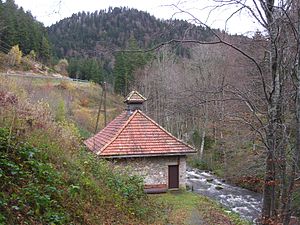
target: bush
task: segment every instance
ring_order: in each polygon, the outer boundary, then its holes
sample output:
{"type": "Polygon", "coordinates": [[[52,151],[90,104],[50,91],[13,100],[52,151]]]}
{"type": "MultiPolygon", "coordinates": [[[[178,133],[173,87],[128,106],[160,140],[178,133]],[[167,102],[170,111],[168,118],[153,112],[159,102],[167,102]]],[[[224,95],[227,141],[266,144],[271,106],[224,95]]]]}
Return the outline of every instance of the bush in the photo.
{"type": "Polygon", "coordinates": [[[60,88],[64,90],[73,90],[74,88],[71,82],[67,80],[63,79],[62,79],[58,86],[60,88]]]}
{"type": "Polygon", "coordinates": [[[65,224],[69,219],[69,215],[61,205],[56,203],[61,202],[62,194],[58,187],[63,183],[58,173],[49,165],[41,161],[38,156],[40,153],[38,149],[34,148],[26,143],[21,144],[15,140],[15,137],[10,137],[10,132],[6,129],[0,128],[0,163],[1,167],[0,174],[2,181],[0,185],[1,192],[0,199],[0,208],[2,213],[0,217],[0,221],[10,224],[37,223],[46,223],[65,224]],[[18,216],[15,216],[16,212],[18,216]]]}
{"type": "Polygon", "coordinates": [[[65,103],[63,99],[60,99],[58,103],[58,104],[55,117],[56,121],[59,121],[60,122],[65,120],[66,118],[66,114],[65,103]]]}
{"type": "MultiPolygon", "coordinates": [[[[76,124],[83,129],[84,129],[89,132],[94,132],[95,128],[96,120],[96,115],[93,115],[92,113],[85,109],[79,109],[81,110],[76,110],[74,113],[74,121],[76,121],[76,124]]],[[[102,119],[100,116],[100,121],[102,121],[102,119]]]]}
{"type": "Polygon", "coordinates": [[[80,97],[79,100],[79,105],[83,107],[88,107],[89,105],[89,99],[86,97],[80,97]]]}
{"type": "Polygon", "coordinates": [[[79,127],[78,126],[78,130],[81,138],[83,139],[87,139],[92,136],[92,133],[83,128],[79,127]]]}
{"type": "Polygon", "coordinates": [[[68,73],[67,69],[69,65],[68,61],[65,59],[60,59],[57,65],[55,65],[54,69],[59,73],[66,76],[68,75],[68,73]]]}
{"type": "Polygon", "coordinates": [[[292,202],[292,209],[294,209],[293,215],[294,215],[300,218],[300,187],[298,187],[294,192],[292,198],[293,199],[292,202]]]}
{"type": "Polygon", "coordinates": [[[20,64],[21,63],[22,55],[22,51],[20,50],[18,45],[16,45],[12,47],[8,54],[9,61],[9,65],[13,66],[17,65],[16,66],[20,64]]]}

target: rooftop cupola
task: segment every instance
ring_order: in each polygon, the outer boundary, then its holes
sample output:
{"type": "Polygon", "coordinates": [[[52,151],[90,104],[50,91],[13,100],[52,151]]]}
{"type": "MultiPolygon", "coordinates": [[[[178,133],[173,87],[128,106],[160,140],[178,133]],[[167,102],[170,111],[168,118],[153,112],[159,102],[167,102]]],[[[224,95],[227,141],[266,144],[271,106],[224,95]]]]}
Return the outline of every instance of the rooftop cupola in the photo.
{"type": "Polygon", "coordinates": [[[136,91],[131,91],[127,96],[124,101],[127,105],[127,110],[130,112],[132,112],[136,110],[141,110],[143,104],[147,99],[138,92],[136,91]]]}

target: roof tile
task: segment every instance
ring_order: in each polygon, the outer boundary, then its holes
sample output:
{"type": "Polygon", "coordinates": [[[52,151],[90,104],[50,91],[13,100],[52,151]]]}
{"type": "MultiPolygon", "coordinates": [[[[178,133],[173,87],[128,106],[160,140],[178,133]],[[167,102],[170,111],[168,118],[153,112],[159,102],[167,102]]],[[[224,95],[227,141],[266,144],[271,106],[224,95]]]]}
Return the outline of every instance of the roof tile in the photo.
{"type": "Polygon", "coordinates": [[[156,155],[180,154],[195,153],[195,150],[190,146],[178,139],[172,135],[142,112],[137,110],[130,116],[128,112],[124,112],[117,117],[102,130],[94,136],[86,140],[85,143],[90,150],[101,156],[108,157],[121,156],[126,157],[140,155],[146,156],[155,154],[156,155]]]}

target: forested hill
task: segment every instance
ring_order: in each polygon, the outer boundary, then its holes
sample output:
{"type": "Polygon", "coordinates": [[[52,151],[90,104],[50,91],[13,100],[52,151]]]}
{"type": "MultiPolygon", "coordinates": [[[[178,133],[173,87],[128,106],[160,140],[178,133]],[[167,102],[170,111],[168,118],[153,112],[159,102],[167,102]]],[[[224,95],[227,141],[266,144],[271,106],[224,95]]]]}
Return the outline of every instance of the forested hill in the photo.
{"type": "MultiPolygon", "coordinates": [[[[80,56],[99,57],[113,49],[119,49],[128,47],[128,40],[132,38],[136,39],[140,48],[150,47],[159,42],[177,38],[191,38],[205,40],[209,38],[210,33],[203,27],[192,25],[186,21],[178,20],[163,21],[156,18],[148,13],[134,9],[124,8],[110,8],[107,10],[102,10],[91,13],[87,12],[80,12],[60,21],[48,28],[49,37],[55,47],[55,51],[58,57],[69,57],[80,56]]],[[[186,52],[178,52],[178,54],[184,55],[186,52]]],[[[184,49],[180,49],[177,51],[184,51],[184,49]]]]}
{"type": "Polygon", "coordinates": [[[45,62],[47,62],[51,56],[51,46],[48,40],[47,33],[44,25],[36,20],[29,11],[25,12],[22,7],[18,7],[13,0],[6,0],[4,3],[0,0],[0,52],[8,53],[12,46],[18,45],[23,54],[26,55],[30,53],[31,50],[34,55],[36,54],[38,60],[45,62]]]}

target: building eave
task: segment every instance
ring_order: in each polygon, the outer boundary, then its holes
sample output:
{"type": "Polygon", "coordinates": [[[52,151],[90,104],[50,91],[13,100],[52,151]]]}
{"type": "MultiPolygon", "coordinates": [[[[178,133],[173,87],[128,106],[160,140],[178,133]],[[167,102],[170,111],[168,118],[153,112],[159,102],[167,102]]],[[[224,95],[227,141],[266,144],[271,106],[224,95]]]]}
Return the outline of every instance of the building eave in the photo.
{"type": "Polygon", "coordinates": [[[98,155],[98,157],[103,158],[107,158],[111,159],[118,158],[133,158],[150,157],[154,157],[171,156],[182,156],[186,155],[195,154],[196,152],[194,151],[192,152],[188,152],[172,153],[168,153],[162,154],[164,153],[156,154],[136,154],[120,155],[98,155]]]}

